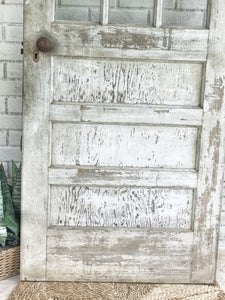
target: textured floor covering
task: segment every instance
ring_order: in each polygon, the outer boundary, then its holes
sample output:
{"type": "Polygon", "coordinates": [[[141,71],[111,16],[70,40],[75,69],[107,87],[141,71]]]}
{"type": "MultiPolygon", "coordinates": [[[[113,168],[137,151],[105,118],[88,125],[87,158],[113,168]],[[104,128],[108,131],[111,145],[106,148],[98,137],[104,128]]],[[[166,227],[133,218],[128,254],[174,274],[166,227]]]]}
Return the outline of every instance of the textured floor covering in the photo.
{"type": "Polygon", "coordinates": [[[164,300],[179,300],[183,299],[190,300],[225,300],[225,295],[219,287],[206,285],[160,284],[124,284],[112,283],[114,284],[106,283],[83,283],[61,282],[21,282],[16,288],[10,298],[10,300],[86,300],[164,300]]]}

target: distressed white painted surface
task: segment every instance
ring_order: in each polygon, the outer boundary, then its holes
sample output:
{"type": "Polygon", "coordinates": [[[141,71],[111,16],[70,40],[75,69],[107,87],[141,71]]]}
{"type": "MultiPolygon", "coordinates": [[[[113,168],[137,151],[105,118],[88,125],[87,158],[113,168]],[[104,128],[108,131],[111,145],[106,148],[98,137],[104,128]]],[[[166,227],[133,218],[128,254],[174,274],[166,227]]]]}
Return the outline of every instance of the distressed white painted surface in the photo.
{"type": "Polygon", "coordinates": [[[37,280],[41,281],[46,280],[46,267],[47,217],[48,187],[47,183],[49,158],[49,149],[48,145],[49,139],[49,105],[47,100],[50,93],[50,85],[46,84],[50,82],[51,70],[51,62],[47,56],[41,55],[41,59],[38,64],[33,62],[33,52],[36,47],[36,42],[43,32],[50,31],[52,1],[34,0],[36,1],[25,1],[24,4],[25,25],[24,30],[25,37],[24,50],[24,88],[23,111],[23,133],[22,188],[22,198],[21,209],[22,213],[21,222],[21,280],[37,280]]]}
{"type": "Polygon", "coordinates": [[[78,48],[84,57],[93,48],[97,48],[100,52],[105,49],[121,49],[125,50],[134,49],[140,50],[136,53],[136,57],[142,58],[142,50],[162,50],[168,52],[182,51],[188,56],[188,52],[195,51],[197,55],[200,52],[207,52],[208,38],[208,30],[200,29],[201,30],[187,29],[177,29],[144,27],[132,26],[108,25],[105,29],[96,25],[85,26],[70,22],[54,22],[52,25],[52,32],[53,38],[57,41],[61,40],[57,45],[56,49],[53,49],[53,55],[58,52],[58,55],[65,56],[70,52],[72,57],[78,48]],[[75,43],[77,47],[73,47],[75,43]]]}
{"type": "Polygon", "coordinates": [[[125,187],[121,188],[75,187],[64,187],[52,186],[51,193],[50,224],[64,226],[88,226],[119,227],[140,227],[173,228],[181,228],[190,229],[191,223],[191,214],[193,190],[165,189],[133,189],[125,187]]]}
{"type": "Polygon", "coordinates": [[[112,168],[94,168],[89,166],[89,167],[72,168],[54,167],[49,168],[49,184],[54,185],[67,185],[102,186],[121,186],[144,187],[175,187],[193,189],[197,187],[197,172],[192,170],[183,170],[167,169],[165,170],[161,168],[157,169],[139,169],[130,168],[132,169],[112,168]]]}
{"type": "Polygon", "coordinates": [[[157,104],[193,106],[199,105],[200,101],[202,66],[201,64],[194,64],[146,62],[95,60],[65,59],[54,59],[53,66],[53,100],[58,101],[100,103],[124,103],[133,104],[137,103],[144,104],[157,104]]]}
{"type": "Polygon", "coordinates": [[[106,125],[94,124],[96,125],[82,124],[53,123],[52,128],[52,165],[80,166],[98,166],[139,167],[189,168],[194,170],[196,161],[197,128],[191,127],[171,127],[149,126],[106,125]]]}
{"type": "Polygon", "coordinates": [[[50,121],[71,122],[85,122],[116,123],[149,124],[174,125],[182,125],[201,126],[202,122],[202,108],[186,108],[162,106],[136,105],[117,105],[113,104],[105,105],[80,105],[76,103],[71,104],[65,103],[57,102],[50,105],[50,121]]]}
{"type": "Polygon", "coordinates": [[[189,274],[191,266],[190,255],[191,253],[193,232],[188,232],[157,231],[153,230],[128,228],[115,228],[112,230],[109,228],[96,228],[86,229],[70,227],[53,227],[48,228],[47,268],[47,276],[49,280],[60,280],[77,281],[92,280],[94,275],[95,281],[117,281],[121,282],[126,281],[133,282],[137,281],[146,282],[189,282],[189,274]]]}
{"type": "MultiPolygon", "coordinates": [[[[23,176],[24,192],[23,203],[23,254],[22,279],[45,280],[187,282],[213,283],[215,267],[219,217],[219,192],[222,180],[223,147],[224,111],[224,73],[222,61],[224,42],[223,31],[225,5],[222,0],[212,1],[212,19],[210,30],[193,30],[110,25],[106,26],[77,24],[69,22],[50,22],[54,19],[52,0],[26,1],[25,86],[24,120],[25,138],[25,154],[33,153],[25,164],[23,176]],[[144,191],[154,189],[183,191],[187,189],[194,189],[193,213],[190,206],[188,213],[192,220],[189,228],[179,228],[180,223],[174,228],[148,228],[101,226],[48,226],[52,219],[48,220],[47,211],[54,216],[60,207],[50,209],[49,184],[57,185],[57,189],[87,188],[94,193],[99,192],[96,202],[97,208],[102,207],[105,195],[99,191],[126,189],[127,193],[136,189],[144,191]],[[52,52],[45,54],[41,53],[39,63],[35,64],[32,60],[37,38],[46,34],[52,41],[52,52]],[[144,96],[152,85],[161,92],[153,92],[154,103],[144,96]],[[103,87],[109,103],[95,92],[103,87]],[[162,122],[154,109],[155,104],[157,109],[168,108],[169,112],[160,113],[162,122]],[[148,107],[141,121],[138,115],[142,112],[135,107],[148,107]],[[143,69],[148,76],[147,80],[138,78],[143,69]],[[136,79],[131,79],[129,72],[133,73],[136,79]],[[34,248],[39,252],[34,259],[34,248]],[[87,83],[86,71],[91,78],[87,83]],[[116,114],[110,112],[115,105],[116,114]],[[177,113],[177,109],[181,109],[181,117],[177,113]],[[172,98],[170,86],[174,88],[172,98]],[[205,91],[205,98],[199,96],[205,91]],[[198,104],[203,107],[204,115],[198,104]],[[123,82],[122,88],[117,82],[123,82]],[[100,81],[96,80],[95,71],[100,81]],[[50,79],[50,71],[54,76],[50,79]],[[63,89],[63,95],[58,88],[63,89]],[[76,80],[77,72],[80,77],[76,80]],[[89,100],[94,94],[93,101],[89,100]],[[149,121],[147,114],[150,110],[149,121]]],[[[115,195],[109,203],[113,209],[118,203],[115,195]]],[[[183,212],[188,207],[183,203],[183,212]]]]}
{"type": "Polygon", "coordinates": [[[206,66],[206,80],[203,107],[204,114],[202,127],[201,146],[201,150],[199,160],[199,167],[198,184],[196,202],[194,230],[193,255],[191,280],[196,283],[203,279],[206,283],[215,280],[219,233],[219,225],[221,206],[221,196],[224,168],[224,154],[225,110],[225,95],[224,91],[225,81],[225,70],[224,72],[225,58],[224,52],[225,44],[224,32],[225,22],[224,16],[225,10],[225,0],[210,1],[211,15],[209,26],[210,30],[209,39],[208,58],[206,66]]]}

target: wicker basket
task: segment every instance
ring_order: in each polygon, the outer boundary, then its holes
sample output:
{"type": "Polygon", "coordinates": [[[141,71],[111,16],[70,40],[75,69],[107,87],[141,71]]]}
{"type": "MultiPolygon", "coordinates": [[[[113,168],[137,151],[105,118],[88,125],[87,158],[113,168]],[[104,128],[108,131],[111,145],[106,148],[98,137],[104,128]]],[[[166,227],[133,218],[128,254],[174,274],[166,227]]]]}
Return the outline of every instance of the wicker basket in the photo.
{"type": "Polygon", "coordinates": [[[19,274],[20,270],[20,248],[18,245],[17,247],[13,247],[6,250],[4,250],[0,251],[0,280],[6,279],[6,278],[14,276],[19,274]]]}

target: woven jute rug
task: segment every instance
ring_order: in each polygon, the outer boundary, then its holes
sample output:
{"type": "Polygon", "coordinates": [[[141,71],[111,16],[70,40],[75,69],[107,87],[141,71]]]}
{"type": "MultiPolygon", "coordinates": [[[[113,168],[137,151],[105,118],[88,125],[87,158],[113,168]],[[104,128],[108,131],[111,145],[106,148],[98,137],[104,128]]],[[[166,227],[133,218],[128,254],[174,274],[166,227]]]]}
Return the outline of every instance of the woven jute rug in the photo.
{"type": "Polygon", "coordinates": [[[146,284],[104,283],[85,283],[63,282],[21,282],[16,288],[10,298],[10,300],[90,300],[140,300],[179,300],[183,299],[194,300],[225,300],[225,295],[218,286],[200,285],[169,284],[146,284]]]}

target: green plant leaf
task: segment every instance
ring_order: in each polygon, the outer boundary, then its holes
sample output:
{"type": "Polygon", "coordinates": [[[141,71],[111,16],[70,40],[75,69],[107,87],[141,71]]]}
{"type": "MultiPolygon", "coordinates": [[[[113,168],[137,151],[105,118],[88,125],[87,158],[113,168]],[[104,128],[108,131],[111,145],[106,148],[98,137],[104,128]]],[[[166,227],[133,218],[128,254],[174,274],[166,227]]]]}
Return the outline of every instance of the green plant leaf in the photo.
{"type": "Polygon", "coordinates": [[[5,226],[0,226],[0,245],[1,243],[2,247],[5,247],[6,243],[7,235],[7,230],[5,226]]]}
{"type": "Polygon", "coordinates": [[[8,210],[7,209],[3,219],[1,220],[0,221],[0,226],[5,226],[17,235],[19,234],[20,229],[19,222],[16,220],[14,212],[13,213],[8,210]]]}
{"type": "Polygon", "coordinates": [[[4,212],[5,214],[6,206],[6,202],[9,210],[14,212],[14,208],[13,203],[11,196],[10,189],[8,184],[7,179],[3,165],[1,163],[0,168],[0,180],[2,184],[2,192],[3,198],[4,212]]]}
{"type": "Polygon", "coordinates": [[[12,232],[8,232],[7,235],[7,237],[6,244],[11,246],[15,246],[19,245],[19,237],[13,233],[12,232]]]}
{"type": "Polygon", "coordinates": [[[12,199],[14,207],[16,217],[19,219],[20,219],[21,203],[21,164],[19,168],[17,168],[17,172],[14,176],[16,177],[14,178],[13,176],[13,184],[12,199]]]}
{"type": "Polygon", "coordinates": [[[17,179],[17,175],[19,171],[19,169],[15,163],[16,162],[12,161],[12,185],[14,188],[16,177],[17,179]]]}
{"type": "Polygon", "coordinates": [[[4,217],[4,212],[3,201],[2,188],[2,184],[0,180],[0,219],[3,219],[4,217]]]}
{"type": "Polygon", "coordinates": [[[11,196],[9,187],[3,165],[1,163],[0,168],[0,177],[2,190],[3,200],[3,204],[4,218],[0,220],[0,226],[6,226],[9,233],[9,231],[13,232],[18,238],[20,226],[19,225],[19,221],[16,220],[13,203],[11,196]]]}

